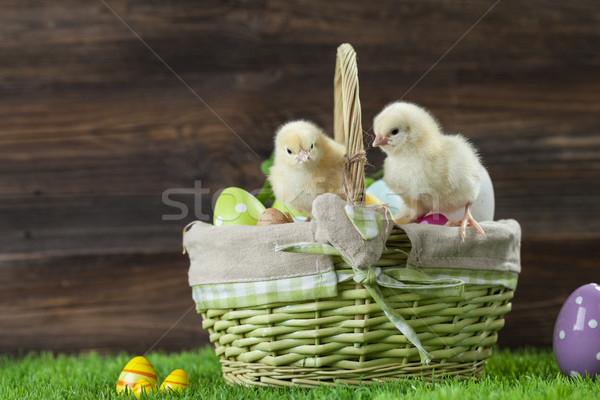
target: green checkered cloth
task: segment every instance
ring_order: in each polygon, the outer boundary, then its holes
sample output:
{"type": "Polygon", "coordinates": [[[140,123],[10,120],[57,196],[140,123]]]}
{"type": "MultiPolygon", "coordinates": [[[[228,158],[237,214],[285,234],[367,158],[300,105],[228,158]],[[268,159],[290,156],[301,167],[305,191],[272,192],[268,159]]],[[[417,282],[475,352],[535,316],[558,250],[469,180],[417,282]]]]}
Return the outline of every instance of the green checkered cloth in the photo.
{"type": "MultiPolygon", "coordinates": [[[[443,279],[459,279],[467,284],[486,285],[500,285],[512,290],[515,290],[517,286],[518,274],[514,272],[506,271],[482,270],[439,268],[418,268],[432,278],[443,279]]],[[[412,266],[407,265],[408,268],[416,268],[412,266]]]]}
{"type": "MultiPolygon", "coordinates": [[[[386,275],[390,276],[402,282],[426,281],[439,283],[445,280],[452,282],[460,281],[466,284],[492,286],[499,285],[515,291],[517,286],[518,274],[513,272],[503,271],[457,269],[423,268],[417,267],[407,264],[406,267],[383,267],[382,272],[386,275]],[[419,278],[414,279],[413,272],[424,273],[419,278]]],[[[352,270],[338,270],[337,273],[338,282],[344,282],[354,278],[355,272],[352,270]]],[[[439,291],[439,288],[435,288],[431,296],[438,297],[443,297],[444,293],[439,291]]],[[[403,285],[403,287],[395,287],[400,289],[404,289],[415,292],[415,287],[410,285],[403,285]]],[[[418,292],[422,295],[426,295],[424,292],[418,292]]]]}
{"type": "Polygon", "coordinates": [[[376,237],[380,234],[382,226],[382,220],[383,216],[380,213],[364,208],[348,204],[344,206],[346,214],[363,239],[370,240],[376,237]]]}
{"type": "MultiPolygon", "coordinates": [[[[333,297],[337,296],[337,284],[353,279],[355,275],[354,270],[339,270],[322,274],[259,282],[251,282],[197,285],[192,287],[193,298],[196,304],[196,309],[200,312],[211,309],[250,307],[263,304],[293,302],[333,297]]],[[[489,285],[500,285],[512,290],[516,289],[518,274],[510,272],[473,270],[416,268],[407,264],[406,268],[394,267],[385,267],[381,269],[384,274],[399,277],[397,272],[410,269],[424,272],[431,279],[439,281],[446,279],[460,280],[466,284],[489,285]]],[[[318,251],[319,246],[312,246],[300,245],[295,252],[311,252],[318,251]]],[[[415,287],[410,285],[407,281],[401,280],[405,285],[402,289],[414,291],[415,287]]],[[[280,251],[292,250],[294,244],[279,247],[280,251]]],[[[440,288],[428,287],[434,291],[435,296],[440,296],[440,288]]],[[[329,249],[324,248],[322,254],[329,254],[333,248],[329,249]]]]}
{"type": "Polygon", "coordinates": [[[298,277],[256,282],[246,282],[222,284],[212,284],[196,285],[192,287],[192,293],[198,313],[211,309],[220,309],[250,307],[262,304],[299,302],[305,300],[336,297],[338,280],[335,270],[325,273],[298,277]]]}

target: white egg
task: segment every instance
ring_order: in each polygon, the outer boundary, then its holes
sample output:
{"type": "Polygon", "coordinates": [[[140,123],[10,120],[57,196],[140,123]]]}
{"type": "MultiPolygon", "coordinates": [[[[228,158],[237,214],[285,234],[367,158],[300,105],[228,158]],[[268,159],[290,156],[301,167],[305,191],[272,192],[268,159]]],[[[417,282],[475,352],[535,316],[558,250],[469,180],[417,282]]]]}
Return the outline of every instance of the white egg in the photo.
{"type": "MultiPolygon", "coordinates": [[[[482,165],[481,170],[481,178],[479,195],[473,203],[471,210],[474,219],[479,222],[484,221],[494,221],[495,204],[494,188],[490,177],[486,169],[482,165]]],[[[447,215],[449,220],[461,220],[464,215],[464,209],[460,209],[447,215]]]]}

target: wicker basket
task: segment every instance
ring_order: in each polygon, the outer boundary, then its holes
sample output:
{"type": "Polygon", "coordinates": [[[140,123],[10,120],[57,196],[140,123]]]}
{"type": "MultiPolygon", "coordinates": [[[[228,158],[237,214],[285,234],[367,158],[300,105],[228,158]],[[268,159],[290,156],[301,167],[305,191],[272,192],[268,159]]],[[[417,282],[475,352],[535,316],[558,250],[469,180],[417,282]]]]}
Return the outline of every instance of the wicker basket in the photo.
{"type": "MultiPolygon", "coordinates": [[[[381,288],[385,301],[402,316],[416,333],[421,343],[434,358],[429,364],[422,363],[417,349],[393,324],[363,286],[349,281],[338,284],[338,296],[334,298],[282,304],[272,304],[240,309],[210,309],[202,312],[203,323],[222,365],[223,377],[231,384],[263,386],[292,386],[313,387],[338,383],[363,384],[416,377],[432,382],[447,377],[462,379],[478,379],[497,339],[497,331],[504,326],[503,315],[510,311],[513,292],[503,286],[467,284],[460,297],[426,297],[398,289],[381,288]]],[[[362,133],[355,52],[349,44],[338,47],[335,82],[335,135],[337,140],[346,140],[350,156],[346,192],[351,203],[361,203],[364,195],[364,158],[351,156],[362,153],[362,133]]],[[[394,228],[386,244],[386,249],[376,265],[381,267],[404,266],[412,246],[404,230],[394,228]]],[[[335,270],[347,270],[351,267],[339,257],[334,257],[335,270]]]]}

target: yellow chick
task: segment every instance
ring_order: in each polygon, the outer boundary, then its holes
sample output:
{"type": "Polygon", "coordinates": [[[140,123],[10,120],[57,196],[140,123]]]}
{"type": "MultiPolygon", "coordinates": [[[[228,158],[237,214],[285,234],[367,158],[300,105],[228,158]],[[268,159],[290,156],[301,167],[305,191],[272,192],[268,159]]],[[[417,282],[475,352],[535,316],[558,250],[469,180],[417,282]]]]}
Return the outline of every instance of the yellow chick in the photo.
{"type": "Polygon", "coordinates": [[[472,217],[470,209],[479,192],[481,164],[476,150],[468,140],[460,135],[444,135],[436,120],[424,109],[414,104],[402,102],[395,102],[385,107],[374,119],[374,129],[376,136],[372,146],[379,147],[387,154],[384,164],[384,181],[391,189],[402,197],[405,203],[405,209],[398,212],[399,223],[415,222],[431,212],[447,214],[464,207],[465,211],[464,218],[459,221],[449,221],[447,225],[460,227],[459,232],[461,239],[465,239],[467,225],[473,226],[481,235],[485,236],[484,231],[472,217]]]}
{"type": "Polygon", "coordinates": [[[294,209],[311,216],[312,202],[319,195],[325,193],[334,193],[342,196],[342,180],[345,150],[345,146],[328,137],[320,128],[311,122],[303,120],[287,122],[279,128],[275,136],[275,153],[274,162],[270,170],[269,180],[272,186],[275,197],[294,209]]]}

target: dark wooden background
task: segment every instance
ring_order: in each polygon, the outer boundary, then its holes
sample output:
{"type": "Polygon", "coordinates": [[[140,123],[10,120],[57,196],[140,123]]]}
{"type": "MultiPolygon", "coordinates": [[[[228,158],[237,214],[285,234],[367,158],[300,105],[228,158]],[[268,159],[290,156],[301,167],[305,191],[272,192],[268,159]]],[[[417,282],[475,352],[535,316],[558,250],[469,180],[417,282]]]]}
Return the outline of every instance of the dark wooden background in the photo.
{"type": "MultiPolygon", "coordinates": [[[[401,98],[424,105],[436,114],[448,132],[463,132],[479,147],[496,187],[496,218],[516,218],[523,226],[523,270],[513,306],[500,337],[501,346],[550,345],[553,325],[561,303],[577,286],[600,279],[600,3],[594,0],[573,2],[501,1],[473,28],[473,24],[494,5],[494,1],[384,1],[371,4],[358,0],[328,2],[310,1],[83,1],[37,2],[0,0],[0,352],[15,353],[24,350],[144,352],[151,348],[173,350],[202,346],[208,340],[193,309],[187,281],[187,256],[181,255],[181,228],[198,214],[210,214],[212,196],[220,187],[237,186],[255,190],[264,182],[258,166],[272,151],[272,134],[279,124],[293,118],[309,118],[332,131],[332,81],[337,44],[352,43],[358,54],[364,129],[370,129],[372,118],[387,102],[401,98]],[[173,197],[190,208],[186,218],[165,221],[162,216],[180,213],[162,202],[163,191],[175,188],[189,190],[173,197]],[[212,193],[197,199],[191,194],[196,181],[212,193]]],[[[370,163],[381,166],[381,152],[369,151],[370,163]]]]}

